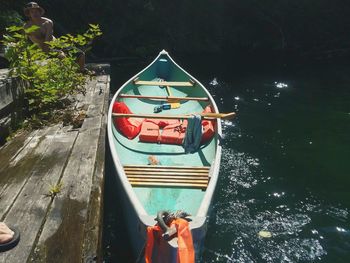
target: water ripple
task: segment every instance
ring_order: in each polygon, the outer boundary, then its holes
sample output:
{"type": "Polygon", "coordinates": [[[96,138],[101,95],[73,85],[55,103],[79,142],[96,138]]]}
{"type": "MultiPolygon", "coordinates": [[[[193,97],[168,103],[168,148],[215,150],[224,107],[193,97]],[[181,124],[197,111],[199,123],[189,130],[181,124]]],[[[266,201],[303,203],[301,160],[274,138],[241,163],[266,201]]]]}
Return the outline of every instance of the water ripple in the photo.
{"type": "MultiPolygon", "coordinates": [[[[206,262],[313,262],[320,261],[328,254],[326,239],[338,234],[347,240],[342,247],[338,248],[345,252],[350,242],[349,227],[339,224],[330,228],[321,228],[318,220],[332,219],[331,224],[347,222],[349,215],[348,210],[343,208],[325,204],[310,194],[306,194],[304,198],[282,190],[275,191],[272,186],[276,182],[265,174],[260,160],[241,152],[226,147],[223,153],[221,171],[224,176],[219,182],[220,193],[218,199],[222,201],[215,203],[209,227],[210,231],[204,251],[206,262]],[[265,237],[259,236],[259,231],[266,231],[272,234],[265,237]],[[265,188],[268,182],[269,187],[265,188]]],[[[334,248],[328,247],[330,251],[334,248]]]]}

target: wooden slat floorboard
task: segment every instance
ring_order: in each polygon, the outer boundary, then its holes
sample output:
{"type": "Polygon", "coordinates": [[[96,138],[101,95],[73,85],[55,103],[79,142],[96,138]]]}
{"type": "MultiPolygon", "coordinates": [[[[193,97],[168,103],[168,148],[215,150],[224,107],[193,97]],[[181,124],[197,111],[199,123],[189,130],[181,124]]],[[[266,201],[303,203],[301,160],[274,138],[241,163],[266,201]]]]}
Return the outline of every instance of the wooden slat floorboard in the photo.
{"type": "Polygon", "coordinates": [[[149,178],[162,179],[166,179],[171,178],[175,179],[192,180],[204,180],[208,181],[208,176],[178,176],[160,175],[151,175],[153,176],[147,175],[141,175],[143,174],[136,175],[132,175],[128,174],[127,176],[129,179],[130,180],[136,178],[145,178],[145,179],[149,178]]]}
{"type": "Polygon", "coordinates": [[[200,173],[201,172],[196,172],[190,171],[192,172],[180,171],[181,172],[173,171],[127,171],[125,172],[129,175],[137,175],[141,174],[146,175],[159,175],[178,176],[199,176],[208,176],[208,172],[200,173]]]}
{"type": "Polygon", "coordinates": [[[190,183],[188,184],[195,183],[201,183],[206,184],[208,180],[206,179],[197,179],[183,178],[185,179],[179,178],[154,178],[156,177],[151,178],[147,177],[149,178],[142,177],[144,178],[132,178],[128,177],[129,181],[132,182],[141,182],[139,183],[146,182],[160,182],[179,183],[190,183]]]}
{"type": "Polygon", "coordinates": [[[131,185],[136,186],[160,186],[164,183],[164,186],[179,187],[206,188],[209,180],[209,167],[178,166],[144,165],[125,165],[124,170],[126,174],[131,185]]]}
{"type": "Polygon", "coordinates": [[[148,187],[177,187],[192,188],[196,188],[205,189],[207,186],[207,184],[196,184],[180,183],[176,183],[170,182],[172,183],[162,182],[134,182],[133,185],[136,186],[143,187],[141,186],[148,187]]]}

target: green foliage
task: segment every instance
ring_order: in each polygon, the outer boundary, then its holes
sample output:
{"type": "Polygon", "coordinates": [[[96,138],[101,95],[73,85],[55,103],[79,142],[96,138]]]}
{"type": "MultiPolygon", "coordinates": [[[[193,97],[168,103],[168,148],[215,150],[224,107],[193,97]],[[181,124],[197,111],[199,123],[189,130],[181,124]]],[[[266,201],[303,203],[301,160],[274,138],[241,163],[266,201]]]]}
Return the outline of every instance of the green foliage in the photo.
{"type": "Polygon", "coordinates": [[[49,52],[44,52],[39,46],[28,41],[27,35],[37,30],[38,26],[33,26],[29,28],[25,28],[21,26],[12,26],[7,29],[7,33],[4,37],[5,53],[6,58],[10,61],[10,74],[29,82],[29,87],[25,89],[25,97],[29,106],[29,111],[34,119],[50,119],[52,111],[63,105],[67,97],[78,92],[84,92],[84,86],[88,76],[79,72],[79,67],[76,62],[77,53],[81,52],[77,47],[81,48],[91,43],[94,38],[102,34],[98,25],[90,25],[89,29],[82,35],[73,36],[69,34],[46,43],[49,47],[49,52]]]}
{"type": "Polygon", "coordinates": [[[56,196],[61,192],[63,186],[63,182],[60,182],[56,184],[49,184],[49,187],[47,195],[46,193],[45,195],[48,197],[54,198],[56,196]]]}
{"type": "Polygon", "coordinates": [[[0,11],[0,39],[5,32],[2,30],[11,25],[19,25],[23,24],[23,21],[21,16],[15,11],[0,11]]]}

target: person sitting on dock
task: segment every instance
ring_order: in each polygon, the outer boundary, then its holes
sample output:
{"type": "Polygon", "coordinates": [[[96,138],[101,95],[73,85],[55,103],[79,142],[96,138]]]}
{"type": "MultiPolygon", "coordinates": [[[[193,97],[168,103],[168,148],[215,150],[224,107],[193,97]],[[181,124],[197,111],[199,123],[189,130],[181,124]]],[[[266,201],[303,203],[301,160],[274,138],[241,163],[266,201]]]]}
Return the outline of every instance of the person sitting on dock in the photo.
{"type": "MultiPolygon", "coordinates": [[[[31,41],[36,44],[45,52],[49,52],[49,45],[46,43],[55,39],[53,35],[53,21],[43,16],[46,11],[35,2],[30,2],[25,5],[24,12],[25,16],[29,19],[24,26],[24,28],[28,28],[35,25],[40,28],[34,32],[30,33],[28,36],[31,41]]],[[[77,59],[76,61],[80,68],[80,71],[85,72],[85,54],[82,50],[78,50],[77,55],[77,59]]],[[[61,50],[59,56],[61,58],[65,57],[65,53],[61,50]]]]}

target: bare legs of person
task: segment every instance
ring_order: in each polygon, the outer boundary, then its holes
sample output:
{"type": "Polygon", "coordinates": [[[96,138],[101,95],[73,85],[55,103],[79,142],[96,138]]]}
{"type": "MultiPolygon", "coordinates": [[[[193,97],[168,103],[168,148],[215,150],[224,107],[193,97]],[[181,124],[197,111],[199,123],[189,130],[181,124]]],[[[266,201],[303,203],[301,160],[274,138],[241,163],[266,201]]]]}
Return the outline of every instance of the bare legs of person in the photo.
{"type": "Polygon", "coordinates": [[[79,66],[81,72],[84,72],[85,68],[85,54],[83,51],[78,57],[76,61],[79,66]]]}

